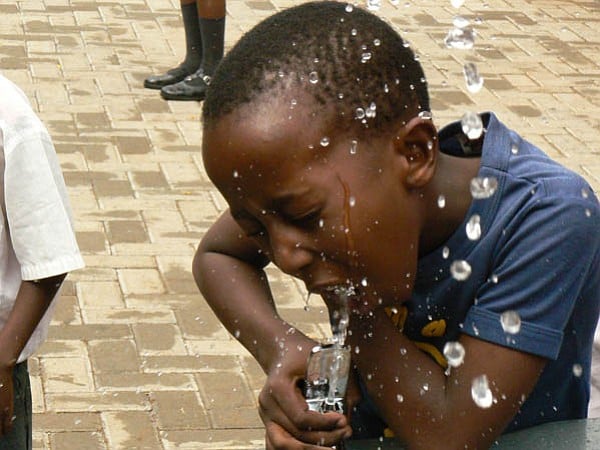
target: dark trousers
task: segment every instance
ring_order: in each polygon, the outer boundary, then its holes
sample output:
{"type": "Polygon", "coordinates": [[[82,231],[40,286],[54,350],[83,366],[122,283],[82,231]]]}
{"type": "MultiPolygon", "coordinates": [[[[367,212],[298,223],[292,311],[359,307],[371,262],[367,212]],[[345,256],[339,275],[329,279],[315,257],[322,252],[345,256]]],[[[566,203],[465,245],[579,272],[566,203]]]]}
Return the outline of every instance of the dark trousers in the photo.
{"type": "Polygon", "coordinates": [[[13,427],[10,433],[0,438],[0,450],[32,450],[32,411],[31,390],[28,370],[27,367],[27,360],[16,365],[13,372],[14,404],[13,412],[15,419],[13,423],[13,427]]]}

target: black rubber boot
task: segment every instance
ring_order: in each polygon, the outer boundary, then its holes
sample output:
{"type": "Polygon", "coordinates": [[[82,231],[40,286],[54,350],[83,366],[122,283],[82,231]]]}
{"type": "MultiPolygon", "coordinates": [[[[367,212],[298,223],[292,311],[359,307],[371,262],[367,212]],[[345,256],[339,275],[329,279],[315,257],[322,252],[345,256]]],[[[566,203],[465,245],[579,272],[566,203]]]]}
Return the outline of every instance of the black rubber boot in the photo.
{"type": "Polygon", "coordinates": [[[144,80],[144,87],[152,89],[160,89],[165,86],[179,82],[197,71],[202,60],[202,52],[203,50],[197,6],[195,2],[190,4],[181,4],[181,9],[184,27],[186,44],[186,55],[184,61],[178,66],[169,70],[165,74],[150,76],[144,80]]]}
{"type": "Polygon", "coordinates": [[[167,100],[177,100],[184,101],[191,100],[200,101],[204,99],[210,82],[210,78],[224,54],[224,43],[225,17],[218,19],[210,19],[200,18],[200,25],[203,47],[203,56],[200,68],[193,74],[187,77],[183,81],[161,88],[161,96],[167,100]]]}

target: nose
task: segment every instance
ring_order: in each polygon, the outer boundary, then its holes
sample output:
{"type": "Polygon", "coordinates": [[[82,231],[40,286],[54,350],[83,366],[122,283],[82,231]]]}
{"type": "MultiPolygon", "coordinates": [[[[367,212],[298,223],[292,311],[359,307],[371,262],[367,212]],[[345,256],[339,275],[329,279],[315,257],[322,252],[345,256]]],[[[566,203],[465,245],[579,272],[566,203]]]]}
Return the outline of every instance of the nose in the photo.
{"type": "Polygon", "coordinates": [[[302,243],[306,241],[306,237],[291,227],[281,224],[276,224],[268,231],[270,248],[273,263],[283,271],[288,274],[299,277],[303,267],[309,265],[312,260],[312,252],[302,243]]]}

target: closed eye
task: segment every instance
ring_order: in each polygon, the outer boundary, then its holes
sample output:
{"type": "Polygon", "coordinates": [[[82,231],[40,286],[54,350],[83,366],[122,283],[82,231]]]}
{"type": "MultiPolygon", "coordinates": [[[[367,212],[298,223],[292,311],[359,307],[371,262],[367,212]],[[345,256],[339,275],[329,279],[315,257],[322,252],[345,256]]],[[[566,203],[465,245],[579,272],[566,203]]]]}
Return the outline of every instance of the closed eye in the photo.
{"type": "Polygon", "coordinates": [[[304,214],[290,218],[291,222],[303,228],[312,228],[317,226],[321,217],[321,209],[316,209],[304,214]]]}
{"type": "Polygon", "coordinates": [[[244,233],[247,237],[257,238],[261,238],[265,236],[266,232],[264,226],[258,221],[248,217],[240,217],[234,218],[236,222],[240,227],[244,233]]]}

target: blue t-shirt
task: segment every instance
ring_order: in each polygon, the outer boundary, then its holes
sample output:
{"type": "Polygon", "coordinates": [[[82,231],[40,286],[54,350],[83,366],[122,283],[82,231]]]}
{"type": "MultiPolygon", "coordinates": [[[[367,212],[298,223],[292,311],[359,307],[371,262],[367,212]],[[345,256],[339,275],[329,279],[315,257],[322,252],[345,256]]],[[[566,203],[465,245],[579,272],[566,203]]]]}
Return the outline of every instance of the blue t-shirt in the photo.
{"type": "MultiPolygon", "coordinates": [[[[490,198],[473,200],[463,223],[442,247],[419,259],[414,295],[402,311],[393,317],[406,335],[442,365],[446,363],[442,353],[445,342],[459,340],[460,333],[547,358],[548,362],[537,384],[505,432],[552,421],[586,417],[590,393],[591,352],[600,305],[600,210],[597,198],[583,178],[555,162],[540,150],[501,124],[493,114],[482,114],[486,130],[482,146],[479,176],[497,179],[497,190],[490,198]],[[511,334],[504,331],[500,319],[504,311],[516,311],[521,321],[519,333],[511,334]],[[462,259],[471,266],[471,274],[465,281],[458,281],[450,274],[450,264],[462,259]],[[466,232],[467,222],[478,214],[481,233],[480,239],[470,240],[466,232]]],[[[440,146],[445,153],[469,156],[459,122],[440,130],[440,146]]]]}

